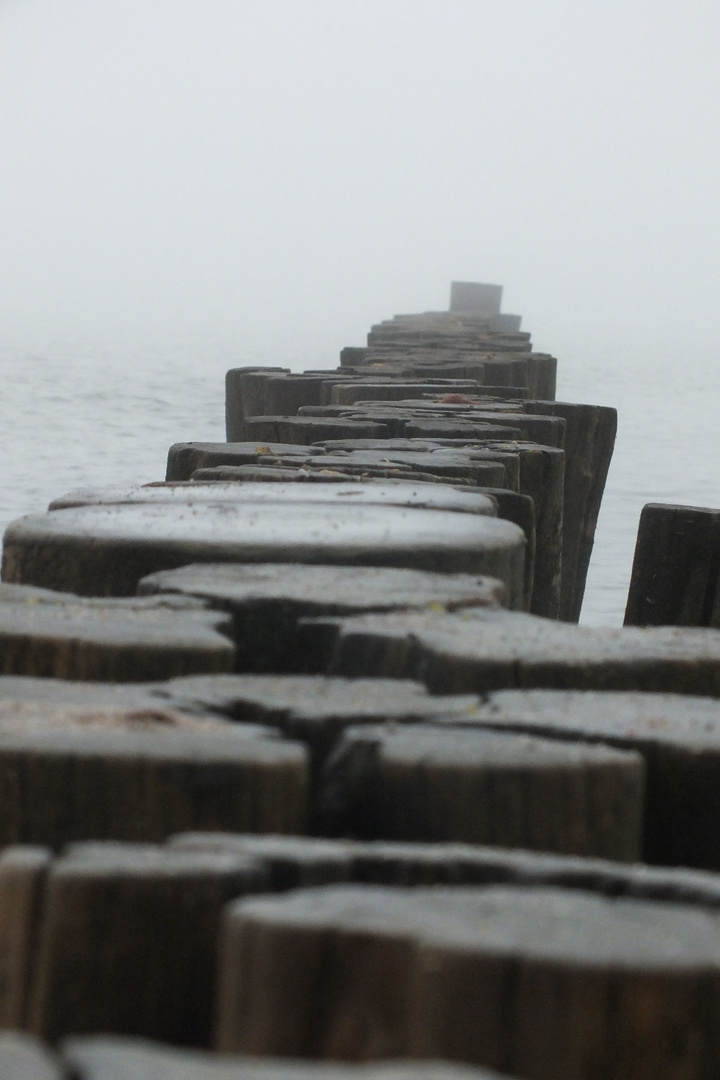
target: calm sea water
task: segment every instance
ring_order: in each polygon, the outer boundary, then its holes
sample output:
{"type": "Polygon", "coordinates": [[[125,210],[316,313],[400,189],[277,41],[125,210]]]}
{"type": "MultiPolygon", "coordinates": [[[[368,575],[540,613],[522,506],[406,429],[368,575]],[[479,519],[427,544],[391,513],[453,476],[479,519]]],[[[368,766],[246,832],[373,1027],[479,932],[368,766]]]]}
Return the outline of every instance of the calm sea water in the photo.
{"type": "MultiPolygon", "coordinates": [[[[141,483],[163,478],[168,447],[175,441],[214,441],[224,439],[224,373],[228,367],[248,363],[279,363],[293,368],[334,366],[334,357],[261,356],[256,349],[238,350],[206,344],[139,349],[136,344],[100,348],[59,342],[31,348],[14,345],[0,348],[1,397],[0,402],[0,529],[20,515],[44,510],[51,499],[77,486],[141,483]]],[[[713,407],[720,390],[720,357],[710,352],[685,363],[677,355],[628,357],[609,355],[592,361],[561,356],[558,398],[617,406],[620,412],[619,435],[599,523],[582,620],[589,624],[621,625],[641,505],[652,500],[720,507],[720,480],[717,463],[720,433],[713,407]]]]}

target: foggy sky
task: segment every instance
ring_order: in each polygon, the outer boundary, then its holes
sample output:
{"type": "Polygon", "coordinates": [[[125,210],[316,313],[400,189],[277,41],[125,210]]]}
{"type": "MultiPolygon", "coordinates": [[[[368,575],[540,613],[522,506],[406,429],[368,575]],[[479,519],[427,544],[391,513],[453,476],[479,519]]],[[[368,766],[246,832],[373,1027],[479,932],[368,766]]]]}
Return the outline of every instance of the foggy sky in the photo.
{"type": "Polygon", "coordinates": [[[388,0],[0,0],[0,335],[122,327],[149,336],[211,328],[232,338],[301,339],[324,348],[362,342],[369,324],[396,311],[444,307],[452,278],[505,283],[505,310],[521,313],[538,346],[558,353],[591,342],[708,347],[720,331],[720,4],[708,0],[388,0]]]}

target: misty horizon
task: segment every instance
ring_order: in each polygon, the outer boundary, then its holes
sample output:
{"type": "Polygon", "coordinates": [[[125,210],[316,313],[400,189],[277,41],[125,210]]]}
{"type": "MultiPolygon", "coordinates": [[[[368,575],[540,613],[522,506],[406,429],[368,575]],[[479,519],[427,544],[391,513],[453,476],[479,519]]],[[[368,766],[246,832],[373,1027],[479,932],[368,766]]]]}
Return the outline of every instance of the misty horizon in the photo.
{"type": "Polygon", "coordinates": [[[455,0],[334,5],[330,0],[250,6],[215,0],[108,0],[100,6],[87,0],[6,0],[0,7],[0,143],[4,165],[0,179],[0,323],[5,335],[130,333],[139,339],[186,333],[263,341],[278,349],[286,338],[328,356],[344,344],[361,344],[371,323],[398,312],[445,308],[452,278],[504,284],[506,310],[518,313],[541,351],[704,347],[720,328],[717,311],[720,247],[718,119],[720,8],[701,0],[683,6],[633,0],[590,10],[563,0],[455,0]]]}

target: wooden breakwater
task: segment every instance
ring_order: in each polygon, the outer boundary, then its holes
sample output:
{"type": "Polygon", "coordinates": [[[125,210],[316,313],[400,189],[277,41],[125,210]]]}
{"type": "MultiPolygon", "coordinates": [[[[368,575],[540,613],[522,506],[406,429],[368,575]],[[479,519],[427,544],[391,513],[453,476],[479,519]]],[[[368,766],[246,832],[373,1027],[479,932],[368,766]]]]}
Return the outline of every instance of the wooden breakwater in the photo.
{"type": "MultiPolygon", "coordinates": [[[[398,317],[372,328],[366,345],[344,349],[336,371],[236,368],[226,376],[227,443],[177,443],[169,451],[166,480],[142,487],[71,492],[8,528],[4,542],[0,613],[0,1023],[0,1075],[111,1080],[289,1077],[511,1076],[545,1080],[706,1078],[720,1073],[720,631],[695,625],[599,629],[576,625],[617,423],[614,409],[555,401],[556,360],[534,352],[518,318],[501,313],[499,287],[454,283],[450,311],[398,317]]],[[[675,589],[714,607],[714,562],[699,587],[675,589]]]]}

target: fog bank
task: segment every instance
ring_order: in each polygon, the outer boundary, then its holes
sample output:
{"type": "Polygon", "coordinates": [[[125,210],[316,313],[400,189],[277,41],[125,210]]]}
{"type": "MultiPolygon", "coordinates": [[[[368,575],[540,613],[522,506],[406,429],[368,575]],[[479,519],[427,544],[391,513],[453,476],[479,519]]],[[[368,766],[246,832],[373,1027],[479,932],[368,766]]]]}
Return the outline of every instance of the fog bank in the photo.
{"type": "Polygon", "coordinates": [[[504,282],[506,310],[520,312],[540,348],[577,355],[603,349],[676,349],[686,357],[720,333],[720,119],[720,7],[709,1],[624,0],[589,6],[566,0],[372,0],[348,5],[326,0],[269,0],[261,6],[227,0],[5,0],[0,9],[0,337],[40,334],[129,334],[141,339],[190,335],[331,359],[341,344],[361,343],[369,323],[397,311],[444,307],[451,278],[504,282]]]}

